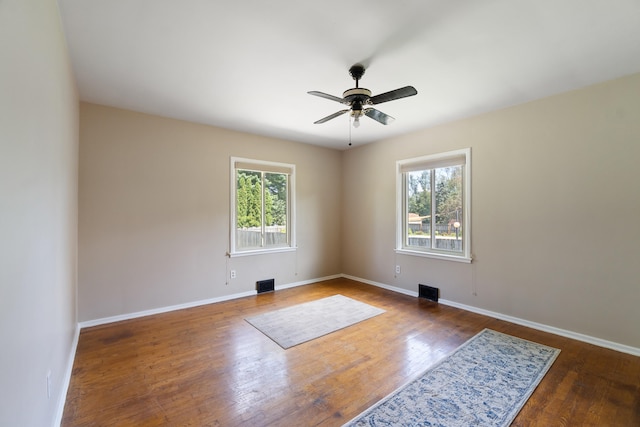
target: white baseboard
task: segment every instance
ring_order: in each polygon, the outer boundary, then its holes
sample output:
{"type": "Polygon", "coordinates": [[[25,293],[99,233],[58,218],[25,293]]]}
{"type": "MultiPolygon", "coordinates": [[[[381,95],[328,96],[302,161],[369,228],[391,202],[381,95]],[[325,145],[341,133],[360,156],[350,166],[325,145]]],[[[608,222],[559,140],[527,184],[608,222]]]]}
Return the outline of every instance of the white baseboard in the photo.
{"type": "Polygon", "coordinates": [[[319,278],[291,283],[288,284],[275,286],[275,290],[289,289],[294,287],[306,285],[315,283],[339,278],[343,277],[342,273],[335,275],[327,276],[319,278]]]}
{"type": "Polygon", "coordinates": [[[71,379],[76,352],[79,340],[80,327],[77,323],[75,328],[70,351],[68,356],[67,365],[62,380],[62,384],[59,396],[58,397],[58,402],[55,417],[53,423],[53,427],[59,427],[61,424],[69,386],[71,379]]]}
{"type": "Polygon", "coordinates": [[[81,329],[125,320],[128,320],[151,315],[165,313],[178,310],[219,302],[240,298],[248,296],[256,295],[257,291],[249,291],[247,292],[240,293],[202,300],[196,301],[153,309],[119,315],[80,322],[79,324],[81,329]]]}
{"type": "MultiPolygon", "coordinates": [[[[439,303],[472,312],[499,319],[545,332],[551,333],[591,344],[640,357],[640,348],[630,346],[575,332],[543,324],[480,308],[443,299],[439,299],[439,303]]],[[[343,274],[342,277],[407,295],[418,297],[418,292],[411,291],[401,288],[365,279],[343,274]]]]}
{"type": "MultiPolygon", "coordinates": [[[[256,295],[256,290],[239,293],[186,303],[152,309],[91,320],[80,322],[79,325],[81,329],[126,320],[157,314],[169,312],[199,306],[226,301],[244,297],[256,295]]],[[[341,274],[312,279],[276,286],[275,290],[286,289],[343,277],[341,274]]]]}
{"type": "Polygon", "coordinates": [[[411,296],[418,297],[418,291],[412,291],[397,287],[370,280],[348,275],[343,274],[342,277],[352,280],[360,282],[389,290],[411,296]]]}
{"type": "Polygon", "coordinates": [[[443,304],[495,318],[550,333],[562,336],[602,347],[607,348],[636,356],[640,356],[640,348],[637,348],[587,335],[543,324],[479,308],[462,304],[453,301],[443,300],[438,300],[443,304]]]}

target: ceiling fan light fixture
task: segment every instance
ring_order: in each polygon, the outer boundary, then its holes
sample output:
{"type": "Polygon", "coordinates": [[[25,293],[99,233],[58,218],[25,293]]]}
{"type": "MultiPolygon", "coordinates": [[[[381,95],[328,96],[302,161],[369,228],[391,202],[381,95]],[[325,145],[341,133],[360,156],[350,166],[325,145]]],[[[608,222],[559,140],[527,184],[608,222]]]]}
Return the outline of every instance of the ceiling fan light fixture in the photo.
{"type": "Polygon", "coordinates": [[[358,128],[360,125],[360,118],[363,114],[362,105],[360,102],[361,101],[357,101],[353,103],[352,108],[351,116],[355,117],[354,118],[353,124],[354,128],[358,128]]]}

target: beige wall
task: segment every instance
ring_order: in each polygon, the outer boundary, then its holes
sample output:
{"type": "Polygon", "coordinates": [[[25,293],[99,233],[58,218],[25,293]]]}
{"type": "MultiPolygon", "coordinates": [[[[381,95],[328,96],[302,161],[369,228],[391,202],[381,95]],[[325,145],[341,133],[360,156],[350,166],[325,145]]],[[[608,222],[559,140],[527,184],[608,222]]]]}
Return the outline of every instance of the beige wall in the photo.
{"type": "Polygon", "coordinates": [[[69,63],[56,2],[52,0],[5,0],[0,2],[0,336],[2,340],[0,355],[0,426],[49,426],[59,415],[60,404],[63,400],[76,326],[77,173],[78,163],[78,99],[69,63]],[[51,371],[51,398],[47,396],[46,375],[51,371]]]}
{"type": "Polygon", "coordinates": [[[79,320],[85,321],[253,291],[256,280],[272,277],[281,285],[342,273],[413,291],[419,282],[439,287],[444,299],[634,347],[640,347],[640,315],[634,307],[640,299],[640,268],[634,260],[635,242],[640,241],[640,226],[633,220],[640,215],[640,192],[637,188],[634,167],[640,153],[640,108],[635,95],[640,87],[640,74],[588,88],[342,152],[246,134],[90,104],[81,103],[81,127],[79,213],[79,320]],[[473,171],[472,265],[395,254],[395,160],[471,146],[473,171]],[[297,164],[298,252],[227,259],[229,220],[229,160],[230,155],[297,164]],[[238,271],[238,279],[227,281],[230,268],[238,271]],[[394,276],[394,265],[402,265],[402,274],[394,276]]]}
{"type": "Polygon", "coordinates": [[[440,287],[441,298],[635,347],[640,349],[640,263],[637,259],[640,236],[640,190],[637,167],[640,156],[640,74],[431,129],[403,137],[357,148],[343,153],[343,273],[416,292],[418,282],[440,287]],[[464,148],[472,147],[472,265],[395,254],[395,160],[464,148]],[[401,265],[402,273],[394,278],[395,264],[401,265]]]}
{"type": "Polygon", "coordinates": [[[275,278],[277,286],[338,274],[341,270],[340,228],[341,152],[308,145],[278,140],[81,102],[79,217],[79,318],[85,321],[216,298],[255,290],[256,280],[275,278]],[[230,208],[229,170],[231,156],[296,164],[297,252],[227,258],[230,208]],[[237,278],[226,282],[230,269],[236,270],[237,278]]]}

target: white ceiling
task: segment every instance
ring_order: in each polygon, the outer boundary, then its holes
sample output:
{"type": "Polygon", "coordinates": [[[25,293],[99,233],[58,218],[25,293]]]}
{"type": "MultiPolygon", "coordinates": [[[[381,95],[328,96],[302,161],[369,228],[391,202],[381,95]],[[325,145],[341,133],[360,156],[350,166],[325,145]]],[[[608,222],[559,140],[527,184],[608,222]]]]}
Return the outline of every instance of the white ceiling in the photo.
{"type": "Polygon", "coordinates": [[[359,86],[371,89],[373,95],[413,84],[419,95],[378,105],[378,109],[397,119],[387,127],[365,117],[358,129],[350,128],[354,146],[488,111],[506,107],[640,71],[640,0],[317,0],[58,0],[81,100],[253,133],[346,150],[350,131],[348,114],[316,126],[313,122],[345,107],[341,104],[307,94],[311,89],[339,96],[355,83],[347,72],[351,65],[360,62],[368,68],[359,86]]]}

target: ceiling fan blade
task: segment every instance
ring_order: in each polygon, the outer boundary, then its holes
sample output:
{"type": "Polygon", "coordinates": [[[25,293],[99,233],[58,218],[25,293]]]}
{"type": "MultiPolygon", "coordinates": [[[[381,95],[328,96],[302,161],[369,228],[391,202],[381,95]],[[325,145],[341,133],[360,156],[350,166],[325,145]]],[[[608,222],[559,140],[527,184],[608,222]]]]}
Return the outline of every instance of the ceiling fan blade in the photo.
{"type": "Polygon", "coordinates": [[[384,125],[386,125],[391,123],[396,120],[393,117],[386,114],[376,109],[372,108],[368,108],[364,110],[364,114],[369,117],[375,120],[384,125]]]}
{"type": "Polygon", "coordinates": [[[410,86],[405,87],[401,88],[387,92],[374,96],[369,99],[369,104],[378,104],[394,100],[416,95],[417,91],[414,87],[410,86]]]}
{"type": "Polygon", "coordinates": [[[332,114],[319,120],[313,123],[315,124],[319,124],[324,123],[341,115],[351,110],[347,109],[345,109],[332,114]]]}
{"type": "Polygon", "coordinates": [[[317,91],[309,91],[308,94],[320,97],[338,102],[343,103],[343,99],[326,93],[317,91]]]}

